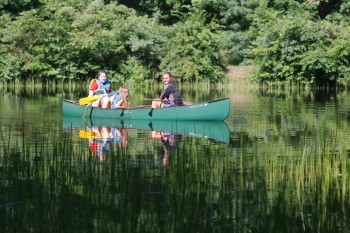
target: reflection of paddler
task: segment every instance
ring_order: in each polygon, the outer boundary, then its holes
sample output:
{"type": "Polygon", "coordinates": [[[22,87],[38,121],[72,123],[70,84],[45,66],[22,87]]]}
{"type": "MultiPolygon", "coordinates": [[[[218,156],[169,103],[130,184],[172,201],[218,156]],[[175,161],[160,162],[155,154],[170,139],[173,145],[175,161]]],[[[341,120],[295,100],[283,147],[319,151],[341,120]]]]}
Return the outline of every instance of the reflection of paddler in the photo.
{"type": "Polygon", "coordinates": [[[108,127],[93,126],[95,127],[91,127],[90,131],[82,130],[80,130],[80,137],[87,138],[89,138],[89,142],[90,148],[93,153],[94,154],[100,157],[101,161],[106,159],[106,151],[110,150],[110,144],[113,143],[117,143],[123,147],[127,147],[128,142],[127,138],[128,134],[127,130],[122,128],[121,129],[108,127]]]}
{"type": "Polygon", "coordinates": [[[167,165],[168,164],[169,154],[175,151],[179,142],[183,135],[169,132],[153,131],[152,132],[152,138],[155,139],[160,139],[161,144],[163,149],[163,155],[162,162],[163,160],[163,165],[167,165]]]}
{"type": "Polygon", "coordinates": [[[121,147],[126,148],[128,145],[128,130],[124,128],[115,128],[117,129],[113,130],[114,135],[114,139],[116,143],[118,143],[121,147]]]}
{"type": "Polygon", "coordinates": [[[114,140],[114,137],[111,128],[107,127],[91,127],[91,132],[95,134],[95,137],[89,139],[90,148],[93,153],[98,156],[99,156],[100,160],[105,160],[106,158],[106,151],[110,150],[110,142],[114,140]]]}

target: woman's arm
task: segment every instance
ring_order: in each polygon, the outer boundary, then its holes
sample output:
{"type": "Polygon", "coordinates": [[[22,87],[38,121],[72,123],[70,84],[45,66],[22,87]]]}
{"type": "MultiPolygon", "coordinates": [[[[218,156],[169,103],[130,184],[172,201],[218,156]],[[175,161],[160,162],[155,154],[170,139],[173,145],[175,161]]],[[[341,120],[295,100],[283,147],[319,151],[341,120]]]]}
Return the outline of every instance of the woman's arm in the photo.
{"type": "Polygon", "coordinates": [[[124,103],[124,100],[122,99],[120,99],[116,105],[116,108],[121,108],[124,103]]]}
{"type": "Polygon", "coordinates": [[[89,92],[89,96],[88,94],[89,97],[94,95],[94,91],[98,89],[98,84],[95,82],[91,84],[89,92]]]}
{"type": "Polygon", "coordinates": [[[94,91],[90,90],[89,89],[89,93],[88,97],[90,97],[94,95],[94,91]]]}
{"type": "Polygon", "coordinates": [[[161,93],[160,98],[162,100],[169,97],[169,96],[173,91],[174,93],[175,87],[175,85],[173,84],[169,84],[163,92],[161,93]]]}

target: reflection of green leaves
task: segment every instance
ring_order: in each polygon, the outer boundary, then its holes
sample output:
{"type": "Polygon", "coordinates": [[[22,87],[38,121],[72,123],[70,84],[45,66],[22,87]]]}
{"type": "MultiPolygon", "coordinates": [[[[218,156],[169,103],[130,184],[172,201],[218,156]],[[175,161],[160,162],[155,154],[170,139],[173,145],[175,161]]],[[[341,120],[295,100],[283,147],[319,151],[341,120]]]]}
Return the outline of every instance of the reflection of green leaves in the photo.
{"type": "MultiPolygon", "coordinates": [[[[350,99],[347,91],[328,96],[326,102],[319,102],[314,98],[323,92],[283,90],[260,90],[256,93],[241,89],[243,100],[248,97],[251,101],[235,104],[234,116],[227,122],[231,124],[230,144],[221,144],[206,138],[197,138],[198,134],[183,135],[176,149],[171,151],[168,166],[162,166],[162,147],[158,140],[151,139],[150,132],[137,129],[128,129],[128,149],[111,142],[106,161],[101,161],[90,153],[88,139],[79,138],[79,131],[69,125],[62,129],[59,115],[61,93],[41,91],[34,89],[29,96],[25,90],[17,95],[6,94],[0,106],[7,111],[0,112],[11,120],[16,112],[14,108],[20,109],[25,122],[14,127],[13,123],[3,124],[0,135],[5,144],[0,157],[2,168],[2,201],[8,206],[20,198],[21,202],[15,207],[16,215],[11,214],[3,215],[8,227],[16,223],[16,229],[26,230],[28,226],[49,223],[56,232],[63,232],[68,225],[76,232],[83,232],[91,228],[91,223],[80,219],[93,219],[100,224],[93,225],[96,232],[108,232],[112,222],[129,232],[141,232],[136,229],[128,230],[132,219],[141,219],[147,232],[164,231],[175,232],[169,221],[175,219],[187,223],[176,226],[176,232],[191,229],[218,228],[228,229],[234,232],[305,232],[332,232],[336,225],[338,230],[346,229],[349,200],[349,170],[350,161],[348,157],[349,139],[348,103],[350,99]],[[24,93],[26,98],[16,98],[24,93]],[[62,211],[68,212],[62,219],[62,211]],[[122,216],[116,223],[116,215],[122,216]],[[16,221],[19,217],[24,221],[16,221]],[[305,221],[300,217],[305,215],[305,221]],[[140,197],[143,202],[140,206],[140,197]]],[[[156,84],[131,90],[131,97],[140,100],[140,96],[154,96],[156,84]]],[[[217,91],[183,88],[201,101],[217,91]]],[[[71,94],[76,96],[78,90],[74,89],[71,94]]]]}

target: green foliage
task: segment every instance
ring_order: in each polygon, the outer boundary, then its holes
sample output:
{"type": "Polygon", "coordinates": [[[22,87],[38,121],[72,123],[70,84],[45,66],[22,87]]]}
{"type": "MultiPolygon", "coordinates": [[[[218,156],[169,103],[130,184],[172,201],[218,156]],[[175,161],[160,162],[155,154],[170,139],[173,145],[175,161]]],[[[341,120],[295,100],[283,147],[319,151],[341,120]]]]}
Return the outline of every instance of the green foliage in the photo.
{"type": "Polygon", "coordinates": [[[120,73],[115,76],[117,76],[117,80],[116,81],[122,85],[127,86],[132,83],[138,84],[145,80],[149,79],[151,76],[151,70],[147,67],[142,64],[137,58],[133,57],[129,57],[127,61],[121,65],[120,69],[120,73]]]}
{"type": "Polygon", "coordinates": [[[0,78],[2,80],[19,80],[21,76],[20,77],[22,69],[21,68],[23,64],[23,62],[19,57],[13,56],[8,56],[7,58],[0,61],[0,71],[1,69],[0,78]]]}
{"type": "Polygon", "coordinates": [[[105,6],[102,1],[92,1],[88,7],[77,15],[72,23],[72,31],[69,37],[70,45],[74,47],[75,53],[75,61],[81,72],[82,75],[92,75],[92,71],[91,68],[98,67],[111,70],[115,70],[118,64],[118,57],[122,57],[126,55],[125,44],[126,39],[124,33],[128,28],[129,24],[126,24],[124,17],[127,18],[133,12],[129,12],[123,7],[119,7],[115,5],[105,6]]]}
{"type": "Polygon", "coordinates": [[[176,23],[182,20],[190,10],[192,4],[192,0],[144,0],[140,1],[134,0],[119,0],[118,3],[122,4],[137,11],[139,15],[147,15],[150,17],[156,17],[158,21],[162,24],[167,25],[171,25],[176,23]]]}
{"type": "Polygon", "coordinates": [[[251,39],[248,33],[237,32],[229,31],[223,31],[220,37],[219,45],[221,53],[220,54],[220,59],[222,63],[226,66],[234,64],[239,64],[244,61],[246,57],[249,52],[249,47],[248,49],[247,45],[251,39]]]}
{"type": "Polygon", "coordinates": [[[240,29],[246,29],[250,26],[250,21],[247,15],[251,14],[251,9],[250,9],[241,3],[243,1],[221,0],[219,2],[219,19],[220,23],[226,27],[226,29],[231,29],[234,31],[236,31],[240,29]]]}
{"type": "Polygon", "coordinates": [[[350,18],[348,17],[350,14],[350,1],[348,0],[345,1],[341,1],[343,2],[339,3],[339,10],[335,11],[332,11],[332,13],[327,15],[326,19],[327,19],[331,21],[338,22],[342,22],[342,21],[350,23],[350,18]]]}
{"type": "Polygon", "coordinates": [[[347,24],[341,24],[336,27],[337,31],[337,35],[332,44],[331,48],[327,52],[330,61],[332,61],[332,73],[338,78],[337,81],[341,84],[349,86],[350,84],[350,47],[350,40],[349,42],[350,34],[350,26],[347,24]]]}
{"type": "MultiPolygon", "coordinates": [[[[1,40],[5,43],[1,48],[2,55],[11,54],[22,61],[19,73],[24,76],[34,76],[40,78],[78,79],[86,77],[94,78],[98,69],[108,69],[111,78],[122,81],[134,81],[138,82],[145,79],[152,79],[165,70],[171,69],[184,80],[190,80],[215,82],[223,77],[219,59],[218,44],[218,25],[214,23],[207,25],[201,20],[201,16],[189,18],[170,27],[160,25],[157,18],[153,19],[143,16],[138,16],[134,10],[125,6],[112,2],[107,5],[101,0],[89,1],[84,8],[75,1],[63,1],[58,5],[51,2],[39,10],[25,11],[12,20],[10,15],[2,16],[8,23],[0,30],[1,40]]],[[[168,2],[175,7],[179,2],[168,2]]]]}
{"type": "Polygon", "coordinates": [[[260,67],[260,72],[258,76],[260,81],[277,82],[284,81],[296,83],[305,82],[322,82],[337,81],[338,78],[344,78],[347,74],[336,67],[343,67],[347,65],[349,57],[346,52],[342,58],[339,55],[339,46],[347,52],[346,45],[342,40],[337,38],[344,38],[343,26],[334,25],[326,21],[315,20],[312,14],[305,11],[298,13],[293,10],[293,14],[281,15],[277,14],[274,20],[267,20],[266,22],[259,24],[259,35],[254,43],[254,48],[251,55],[255,58],[260,67]]]}
{"type": "Polygon", "coordinates": [[[223,80],[223,67],[234,64],[251,64],[252,59],[260,68],[259,81],[276,82],[336,82],[349,85],[349,44],[345,38],[349,38],[349,17],[350,1],[273,0],[144,0],[140,1],[92,0],[62,0],[58,1],[36,0],[0,1],[0,51],[1,61],[0,80],[29,78],[50,79],[93,79],[99,69],[107,69],[111,79],[122,82],[139,82],[146,79],[154,79],[167,69],[171,71],[182,81],[201,81],[213,83],[223,80]]]}
{"type": "Polygon", "coordinates": [[[0,14],[3,12],[7,12],[9,13],[16,14],[16,15],[24,11],[29,10],[36,7],[40,4],[40,0],[1,0],[0,3],[0,14]]]}
{"type": "Polygon", "coordinates": [[[329,15],[336,11],[339,11],[339,9],[341,5],[342,0],[320,0],[318,4],[318,10],[319,16],[323,19],[327,17],[329,15]]]}
{"type": "Polygon", "coordinates": [[[223,75],[221,66],[219,61],[218,44],[219,39],[216,30],[218,30],[218,25],[213,23],[207,26],[204,25],[200,18],[193,17],[191,20],[188,20],[183,23],[179,23],[173,26],[169,32],[167,44],[164,47],[165,51],[163,51],[163,58],[160,65],[161,70],[171,70],[175,76],[180,77],[181,80],[186,81],[197,81],[216,82],[221,79],[223,75]]]}

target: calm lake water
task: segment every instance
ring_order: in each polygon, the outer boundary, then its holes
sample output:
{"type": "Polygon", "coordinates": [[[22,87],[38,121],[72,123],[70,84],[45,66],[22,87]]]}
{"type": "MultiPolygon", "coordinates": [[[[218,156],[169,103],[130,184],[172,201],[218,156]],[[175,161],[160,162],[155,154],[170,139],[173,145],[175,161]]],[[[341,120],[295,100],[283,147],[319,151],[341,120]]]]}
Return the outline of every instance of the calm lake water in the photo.
{"type": "MultiPolygon", "coordinates": [[[[97,120],[64,117],[61,108],[61,98],[78,99],[85,96],[85,90],[55,88],[34,90],[0,89],[0,232],[217,232],[350,232],[350,180],[349,176],[350,136],[350,90],[307,89],[280,89],[247,87],[233,83],[219,87],[181,87],[184,99],[193,102],[206,101],[226,97],[231,97],[231,112],[225,122],[153,122],[135,121],[129,122],[97,120]]],[[[131,103],[136,105],[147,104],[141,97],[153,98],[159,94],[159,88],[131,88],[131,103]]]]}

